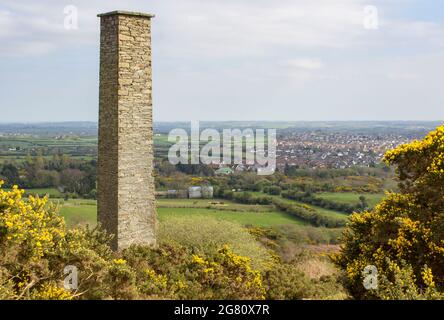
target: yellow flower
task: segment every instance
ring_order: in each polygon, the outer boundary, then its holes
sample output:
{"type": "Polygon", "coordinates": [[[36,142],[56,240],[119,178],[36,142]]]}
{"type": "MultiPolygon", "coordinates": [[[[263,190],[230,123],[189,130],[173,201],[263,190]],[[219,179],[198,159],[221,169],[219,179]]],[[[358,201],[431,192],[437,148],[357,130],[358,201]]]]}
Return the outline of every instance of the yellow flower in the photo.
{"type": "Polygon", "coordinates": [[[202,258],[196,255],[194,255],[192,256],[193,262],[194,262],[201,265],[205,265],[206,263],[206,261],[202,258]]]}
{"type": "Polygon", "coordinates": [[[425,284],[429,287],[434,287],[435,285],[433,274],[431,269],[426,266],[423,270],[422,272],[422,276],[425,284]]]}
{"type": "Polygon", "coordinates": [[[126,260],[122,259],[114,259],[113,262],[118,265],[122,265],[126,264],[126,260]]]}

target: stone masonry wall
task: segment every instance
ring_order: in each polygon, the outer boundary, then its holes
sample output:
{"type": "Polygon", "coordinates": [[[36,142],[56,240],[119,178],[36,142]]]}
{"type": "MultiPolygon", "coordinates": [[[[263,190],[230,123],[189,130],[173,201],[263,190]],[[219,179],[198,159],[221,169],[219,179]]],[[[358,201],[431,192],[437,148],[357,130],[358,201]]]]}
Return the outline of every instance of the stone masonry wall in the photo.
{"type": "Polygon", "coordinates": [[[154,245],[156,233],[156,217],[154,197],[153,161],[152,91],[151,50],[151,16],[146,14],[114,12],[101,15],[101,47],[100,70],[99,151],[98,184],[98,221],[111,233],[117,235],[112,244],[114,249],[122,249],[134,244],[154,245]]]}

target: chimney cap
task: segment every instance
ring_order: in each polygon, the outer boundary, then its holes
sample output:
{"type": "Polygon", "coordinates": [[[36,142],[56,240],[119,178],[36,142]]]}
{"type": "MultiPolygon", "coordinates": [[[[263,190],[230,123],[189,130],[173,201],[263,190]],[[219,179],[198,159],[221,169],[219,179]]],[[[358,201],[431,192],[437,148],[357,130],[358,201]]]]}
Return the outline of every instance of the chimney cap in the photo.
{"type": "Polygon", "coordinates": [[[99,14],[96,16],[101,17],[107,16],[120,15],[133,16],[145,18],[152,18],[156,16],[153,14],[137,12],[126,11],[118,10],[117,10],[115,11],[108,12],[106,13],[99,14]]]}

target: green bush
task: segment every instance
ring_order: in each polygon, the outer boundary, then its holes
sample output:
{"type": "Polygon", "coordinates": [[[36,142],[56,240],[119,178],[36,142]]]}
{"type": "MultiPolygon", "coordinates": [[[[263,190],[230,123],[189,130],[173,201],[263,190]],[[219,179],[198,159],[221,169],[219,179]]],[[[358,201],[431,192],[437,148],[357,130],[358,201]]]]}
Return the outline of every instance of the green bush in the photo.
{"type": "Polygon", "coordinates": [[[162,222],[159,227],[159,243],[176,243],[186,247],[190,247],[197,251],[207,254],[213,252],[224,245],[228,244],[236,254],[250,258],[252,262],[252,267],[262,270],[270,266],[272,259],[270,253],[259,243],[255,239],[245,228],[238,224],[233,222],[218,220],[214,218],[201,216],[203,217],[179,217],[169,218],[162,222]]]}

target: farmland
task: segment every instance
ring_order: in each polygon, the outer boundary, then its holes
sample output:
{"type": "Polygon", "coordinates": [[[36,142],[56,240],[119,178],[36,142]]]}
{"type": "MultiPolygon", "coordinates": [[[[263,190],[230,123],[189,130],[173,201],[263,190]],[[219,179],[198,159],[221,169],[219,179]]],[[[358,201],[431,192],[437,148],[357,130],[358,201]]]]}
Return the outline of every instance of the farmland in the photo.
{"type": "MultiPolygon", "coordinates": [[[[28,155],[34,156],[39,155],[46,159],[51,159],[53,154],[64,154],[68,155],[73,159],[83,160],[87,161],[97,158],[97,135],[89,136],[35,136],[31,135],[5,136],[0,136],[0,164],[13,161],[19,163],[25,161],[28,155]]],[[[166,156],[168,148],[171,144],[168,140],[168,135],[156,134],[154,138],[156,156],[166,156]]]]}
{"type": "Polygon", "coordinates": [[[370,193],[362,194],[350,192],[346,192],[342,193],[321,193],[317,194],[318,197],[329,200],[335,201],[341,203],[351,204],[355,204],[359,202],[359,197],[364,196],[370,207],[373,207],[381,201],[384,197],[384,193],[378,193],[374,194],[370,193]]]}
{"type": "MultiPolygon", "coordinates": [[[[240,227],[272,229],[283,234],[292,241],[300,242],[310,244],[336,244],[342,231],[341,228],[331,228],[315,227],[284,212],[277,210],[271,206],[261,205],[248,205],[240,204],[224,200],[218,201],[179,199],[161,199],[157,201],[157,210],[160,226],[169,225],[179,222],[186,221],[194,221],[198,223],[201,221],[217,221],[231,223],[240,227]],[[211,204],[215,202],[219,202],[219,204],[211,204]]],[[[66,200],[56,199],[51,200],[58,205],[60,213],[65,219],[68,227],[72,228],[79,225],[88,225],[92,227],[96,225],[97,206],[95,200],[73,199],[66,200]]]]}
{"type": "MultiPolygon", "coordinates": [[[[161,222],[171,217],[197,217],[206,216],[215,218],[221,220],[236,222],[242,225],[248,225],[266,227],[281,225],[305,225],[307,224],[269,206],[249,205],[238,204],[231,202],[223,201],[223,204],[213,205],[208,201],[204,200],[174,199],[163,199],[157,201],[158,215],[161,222]]],[[[96,225],[96,201],[80,199],[81,200],[71,199],[67,201],[61,200],[54,200],[55,203],[59,205],[61,214],[65,219],[69,227],[79,224],[83,224],[96,225]]]]}

